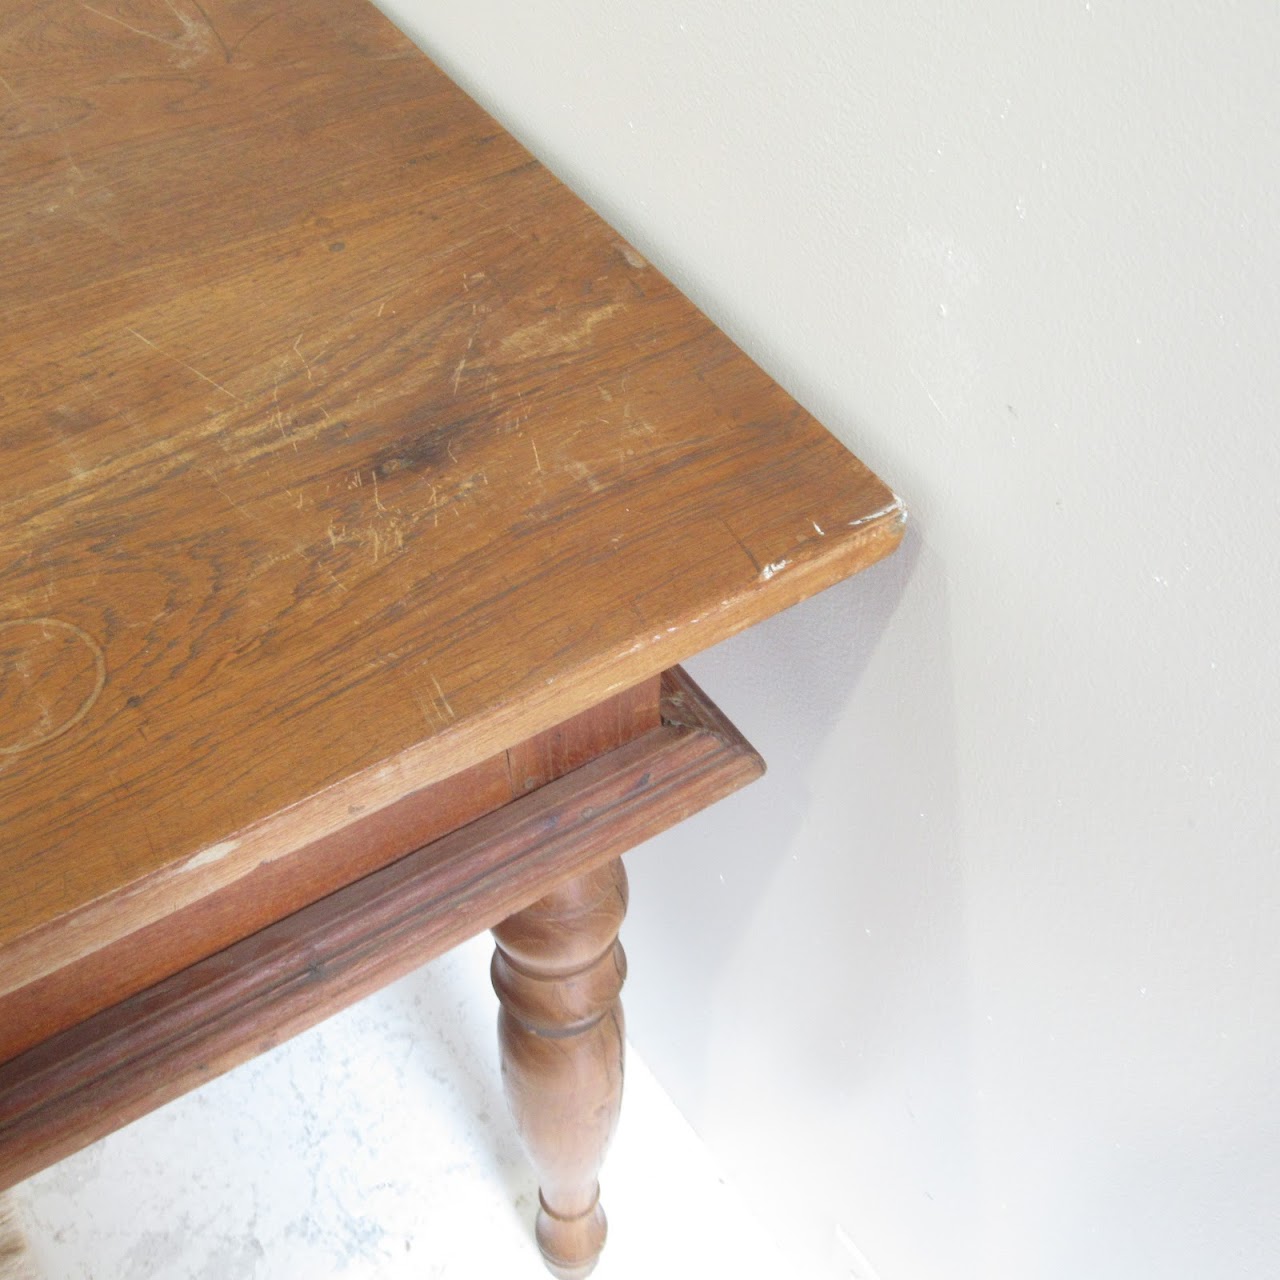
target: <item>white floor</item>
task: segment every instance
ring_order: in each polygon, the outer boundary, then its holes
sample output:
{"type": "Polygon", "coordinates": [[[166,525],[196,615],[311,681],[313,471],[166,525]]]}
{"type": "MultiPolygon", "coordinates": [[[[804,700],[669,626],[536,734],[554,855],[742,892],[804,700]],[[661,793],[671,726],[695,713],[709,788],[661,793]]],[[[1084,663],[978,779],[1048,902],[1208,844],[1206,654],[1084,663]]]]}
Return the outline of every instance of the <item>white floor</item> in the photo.
{"type": "MultiPolygon", "coordinates": [[[[451,1280],[541,1280],[545,1275],[531,1238],[536,1189],[507,1116],[494,1057],[494,1000],[486,979],[490,945],[482,937],[317,1028],[46,1171],[13,1192],[41,1276],[53,1280],[347,1280],[447,1277],[451,1280]]],[[[778,1280],[790,1274],[776,1246],[718,1177],[706,1152],[637,1056],[630,1052],[623,1119],[601,1181],[611,1235],[596,1276],[601,1280],[734,1276],[736,1280],[778,1280]]]]}

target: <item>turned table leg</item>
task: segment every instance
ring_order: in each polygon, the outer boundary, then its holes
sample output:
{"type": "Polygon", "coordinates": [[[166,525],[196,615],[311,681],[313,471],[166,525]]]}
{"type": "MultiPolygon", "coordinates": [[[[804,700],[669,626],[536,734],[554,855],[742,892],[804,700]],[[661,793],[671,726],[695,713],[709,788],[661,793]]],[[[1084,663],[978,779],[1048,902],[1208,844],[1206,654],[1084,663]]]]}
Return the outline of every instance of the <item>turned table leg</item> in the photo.
{"type": "Polygon", "coordinates": [[[623,1019],[619,996],[627,966],[617,936],[627,905],[627,881],[621,861],[617,860],[565,883],[492,930],[497,944],[492,966],[493,983],[500,1000],[499,1035],[504,1086],[519,1132],[539,1176],[541,1206],[537,1220],[537,1241],[549,1269],[564,1280],[586,1276],[595,1265],[605,1241],[606,1220],[599,1202],[598,1172],[618,1118],[623,1080],[623,1019]]]}

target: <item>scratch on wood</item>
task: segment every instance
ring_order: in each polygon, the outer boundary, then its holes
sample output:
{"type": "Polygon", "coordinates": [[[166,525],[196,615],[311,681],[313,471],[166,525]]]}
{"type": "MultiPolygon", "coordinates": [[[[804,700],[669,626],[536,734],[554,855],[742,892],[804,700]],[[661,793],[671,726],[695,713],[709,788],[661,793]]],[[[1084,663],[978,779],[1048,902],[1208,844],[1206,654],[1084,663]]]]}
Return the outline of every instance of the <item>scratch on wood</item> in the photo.
{"type": "Polygon", "coordinates": [[[349,594],[349,590],[327,567],[321,566],[322,570],[329,579],[333,586],[345,594],[349,594]]]}
{"type": "Polygon", "coordinates": [[[110,21],[137,35],[177,49],[182,50],[183,46],[181,42],[159,36],[147,31],[132,26],[121,19],[98,9],[82,0],[82,7],[87,10],[106,20],[110,21]]]}
{"type": "Polygon", "coordinates": [[[572,329],[557,329],[557,317],[551,316],[522,327],[501,340],[500,347],[504,350],[513,350],[524,355],[560,353],[577,349],[599,324],[624,308],[622,303],[613,303],[598,308],[584,315],[572,329]]]}
{"type": "Polygon", "coordinates": [[[434,729],[438,718],[438,713],[433,713],[423,695],[416,690],[414,690],[414,697],[422,713],[428,728],[434,729]]]}
{"type": "Polygon", "coordinates": [[[763,574],[763,568],[758,560],[724,517],[720,517],[720,522],[750,561],[757,574],[763,574]]]}
{"type": "MultiPolygon", "coordinates": [[[[229,65],[232,60],[232,49],[228,47],[209,15],[199,0],[192,0],[208,27],[223,52],[226,61],[229,65]]],[[[188,25],[188,21],[174,6],[171,0],[166,0],[166,3],[184,25],[184,27],[188,25]]]]}
{"type": "Polygon", "coordinates": [[[533,451],[537,470],[540,474],[544,472],[538,452],[536,442],[531,439],[530,441],[533,451]]]}
{"type": "Polygon", "coordinates": [[[313,381],[311,364],[300,350],[300,343],[303,333],[299,333],[293,344],[293,349],[303,363],[306,370],[309,383],[313,381]]]}
{"type": "Polygon", "coordinates": [[[283,441],[291,444],[295,452],[299,452],[297,441],[290,436],[285,427],[278,397],[279,379],[277,375],[273,389],[274,420],[283,441]]]}
{"type": "Polygon", "coordinates": [[[786,557],[775,562],[767,564],[761,568],[759,575],[761,580],[767,581],[788,567],[790,562],[786,557]]]}
{"type": "Polygon", "coordinates": [[[133,328],[126,330],[146,345],[157,351],[162,355],[180,365],[224,394],[242,404],[246,403],[242,398],[182,359],[165,350],[133,328]]]}
{"type": "Polygon", "coordinates": [[[453,392],[455,396],[457,395],[461,377],[467,363],[467,357],[475,341],[475,333],[473,332],[469,339],[463,355],[455,369],[453,379],[453,392]]]}
{"type": "Polygon", "coordinates": [[[278,16],[278,10],[269,10],[266,14],[244,31],[231,47],[229,52],[228,61],[230,61],[232,56],[247,39],[273,18],[278,16]]]}
{"type": "Polygon", "coordinates": [[[448,712],[451,718],[456,720],[456,713],[449,702],[433,672],[431,678],[440,701],[448,712]]]}
{"type": "Polygon", "coordinates": [[[229,505],[244,515],[252,514],[229,493],[225,489],[218,475],[211,470],[203,469],[206,474],[229,505]]]}

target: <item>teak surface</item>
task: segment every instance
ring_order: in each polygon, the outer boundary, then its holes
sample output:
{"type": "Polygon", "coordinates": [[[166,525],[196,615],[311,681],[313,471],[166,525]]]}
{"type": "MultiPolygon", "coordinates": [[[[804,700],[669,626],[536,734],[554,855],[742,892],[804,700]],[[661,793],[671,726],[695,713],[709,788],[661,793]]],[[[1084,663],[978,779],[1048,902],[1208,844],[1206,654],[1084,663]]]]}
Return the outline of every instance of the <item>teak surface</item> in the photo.
{"type": "Polygon", "coordinates": [[[485,760],[872,562],[897,544],[903,512],[890,492],[363,0],[0,0],[0,994],[64,967],[425,786],[485,760]]]}

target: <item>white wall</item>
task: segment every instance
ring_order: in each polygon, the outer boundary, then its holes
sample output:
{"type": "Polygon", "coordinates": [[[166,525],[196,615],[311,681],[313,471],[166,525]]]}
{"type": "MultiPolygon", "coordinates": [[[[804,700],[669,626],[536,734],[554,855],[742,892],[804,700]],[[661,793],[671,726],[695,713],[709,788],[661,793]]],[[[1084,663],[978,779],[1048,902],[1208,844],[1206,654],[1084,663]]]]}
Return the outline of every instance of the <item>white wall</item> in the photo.
{"type": "Polygon", "coordinates": [[[636,1042],[737,1182],[794,1250],[798,1277],[862,1276],[847,1237],[887,1280],[1274,1276],[1280,1273],[1280,705],[1276,652],[1280,618],[1280,358],[1280,10],[1273,0],[1068,2],[789,0],[785,3],[385,0],[420,42],[908,500],[913,531],[898,558],[693,663],[693,670],[772,762],[770,778],[633,857],[631,1025],[636,1042]]]}

